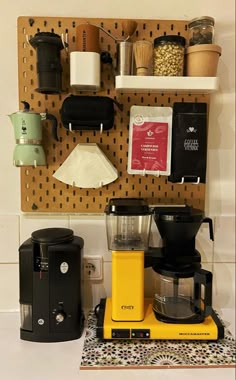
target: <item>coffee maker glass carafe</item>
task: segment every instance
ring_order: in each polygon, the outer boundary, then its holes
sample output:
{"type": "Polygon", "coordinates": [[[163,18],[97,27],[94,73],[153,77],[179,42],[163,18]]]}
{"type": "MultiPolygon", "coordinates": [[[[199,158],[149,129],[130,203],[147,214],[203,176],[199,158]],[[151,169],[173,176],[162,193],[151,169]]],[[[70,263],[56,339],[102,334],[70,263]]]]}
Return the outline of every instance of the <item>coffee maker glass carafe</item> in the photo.
{"type": "Polygon", "coordinates": [[[210,238],[213,240],[213,236],[212,219],[204,217],[204,213],[200,210],[187,207],[157,207],[154,211],[154,219],[161,235],[163,241],[163,245],[159,259],[153,264],[154,276],[154,285],[153,310],[158,319],[165,322],[178,323],[200,323],[211,313],[212,291],[212,273],[201,268],[201,258],[200,254],[195,248],[195,237],[202,223],[209,223],[210,238]]]}
{"type": "Polygon", "coordinates": [[[155,291],[153,302],[153,310],[158,319],[167,322],[172,322],[183,323],[187,322],[192,323],[198,323],[202,321],[210,314],[211,310],[212,278],[211,272],[201,269],[199,264],[194,266],[192,265],[175,272],[158,267],[154,267],[155,275],[154,285],[155,291]]]}
{"type": "Polygon", "coordinates": [[[153,303],[153,310],[157,313],[166,317],[179,319],[188,318],[192,317],[194,315],[193,304],[193,284],[192,277],[185,278],[181,278],[169,276],[159,273],[157,273],[154,282],[155,291],[153,303]]]}

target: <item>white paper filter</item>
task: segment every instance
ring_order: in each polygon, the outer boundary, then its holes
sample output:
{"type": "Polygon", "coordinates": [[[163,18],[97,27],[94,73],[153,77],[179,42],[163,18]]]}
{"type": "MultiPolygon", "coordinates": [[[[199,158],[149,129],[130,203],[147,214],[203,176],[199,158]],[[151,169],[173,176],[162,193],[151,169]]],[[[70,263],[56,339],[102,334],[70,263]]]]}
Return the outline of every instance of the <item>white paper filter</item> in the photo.
{"type": "Polygon", "coordinates": [[[63,163],[57,170],[53,175],[53,177],[66,184],[73,186],[84,188],[98,188],[108,184],[114,181],[118,178],[118,172],[105,155],[96,143],[86,143],[84,144],[78,144],[63,163]]]}

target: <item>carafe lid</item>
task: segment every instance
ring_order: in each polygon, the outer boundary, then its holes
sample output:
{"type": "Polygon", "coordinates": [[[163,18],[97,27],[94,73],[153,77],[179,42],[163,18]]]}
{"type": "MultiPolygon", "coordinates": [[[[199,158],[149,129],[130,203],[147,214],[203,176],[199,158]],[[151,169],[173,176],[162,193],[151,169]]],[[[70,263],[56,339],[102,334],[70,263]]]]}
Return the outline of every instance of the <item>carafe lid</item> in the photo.
{"type": "Polygon", "coordinates": [[[149,207],[146,201],[142,198],[112,198],[109,202],[105,209],[105,213],[108,215],[112,214],[117,216],[121,215],[128,216],[148,215],[152,214],[152,210],[149,207]]]}
{"type": "Polygon", "coordinates": [[[200,262],[196,262],[194,263],[176,266],[168,264],[158,264],[153,266],[152,269],[157,273],[163,276],[165,276],[171,278],[188,278],[193,277],[195,272],[199,270],[201,268],[201,264],[200,262]]]}
{"type": "Polygon", "coordinates": [[[63,228],[45,228],[47,229],[42,229],[35,231],[31,234],[31,238],[33,242],[41,244],[45,244],[50,245],[58,244],[70,241],[72,240],[74,235],[72,230],[71,229],[63,228]]]}
{"type": "Polygon", "coordinates": [[[199,209],[195,209],[189,206],[185,205],[186,206],[168,206],[154,207],[154,211],[155,219],[158,220],[174,222],[199,222],[203,220],[204,218],[204,213],[203,211],[199,209]]]}

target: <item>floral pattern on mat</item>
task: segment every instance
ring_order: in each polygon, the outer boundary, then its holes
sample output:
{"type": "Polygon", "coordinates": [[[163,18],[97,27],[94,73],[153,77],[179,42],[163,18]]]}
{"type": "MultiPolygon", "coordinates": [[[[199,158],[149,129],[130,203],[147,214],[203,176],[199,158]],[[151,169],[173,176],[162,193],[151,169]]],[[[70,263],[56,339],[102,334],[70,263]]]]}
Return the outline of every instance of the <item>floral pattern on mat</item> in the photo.
{"type": "Polygon", "coordinates": [[[189,367],[193,366],[197,367],[218,366],[233,366],[236,362],[236,353],[235,340],[229,331],[225,328],[225,338],[218,341],[189,341],[159,340],[153,340],[149,341],[145,340],[116,340],[102,341],[96,338],[96,319],[95,314],[91,311],[88,316],[86,331],[81,363],[81,369],[109,367],[135,367],[139,368],[154,367],[167,368],[175,366],[182,367],[189,367]]]}

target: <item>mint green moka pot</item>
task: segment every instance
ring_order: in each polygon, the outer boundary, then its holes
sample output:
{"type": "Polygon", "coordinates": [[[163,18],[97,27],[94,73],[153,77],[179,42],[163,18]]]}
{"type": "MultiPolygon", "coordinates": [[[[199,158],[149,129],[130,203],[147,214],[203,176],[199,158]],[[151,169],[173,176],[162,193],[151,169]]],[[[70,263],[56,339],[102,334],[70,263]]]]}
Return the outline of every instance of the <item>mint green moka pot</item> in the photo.
{"type": "Polygon", "coordinates": [[[57,121],[56,117],[48,113],[36,113],[30,110],[30,106],[27,102],[23,101],[24,107],[23,111],[18,111],[9,115],[13,126],[16,143],[13,156],[13,164],[18,167],[23,166],[39,166],[46,165],[46,158],[44,150],[42,144],[42,120],[50,120],[52,123],[52,134],[54,139],[58,142],[57,131],[57,121]]]}

